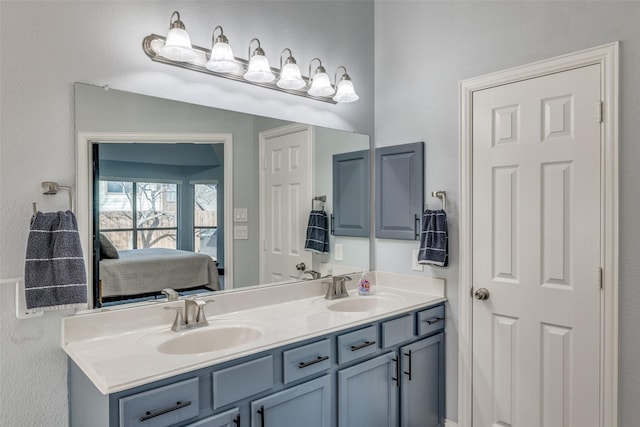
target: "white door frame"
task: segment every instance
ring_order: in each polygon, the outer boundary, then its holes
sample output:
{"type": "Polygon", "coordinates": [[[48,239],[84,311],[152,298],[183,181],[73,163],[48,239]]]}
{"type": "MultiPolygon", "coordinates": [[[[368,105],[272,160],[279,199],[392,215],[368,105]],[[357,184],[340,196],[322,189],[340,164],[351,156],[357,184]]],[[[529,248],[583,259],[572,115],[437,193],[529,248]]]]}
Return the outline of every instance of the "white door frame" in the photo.
{"type": "Polygon", "coordinates": [[[259,168],[260,172],[259,177],[259,199],[260,221],[260,236],[259,277],[261,282],[266,267],[265,260],[264,246],[266,229],[265,218],[265,204],[266,198],[264,193],[265,177],[265,144],[267,140],[307,130],[308,136],[309,161],[307,166],[309,171],[309,183],[308,194],[313,194],[313,177],[314,173],[312,160],[313,156],[314,140],[313,128],[311,125],[294,123],[259,132],[259,160],[260,164],[259,168]]]}
{"type": "MultiPolygon", "coordinates": [[[[150,143],[169,143],[224,144],[224,213],[225,223],[224,242],[225,264],[225,289],[233,288],[233,161],[232,148],[233,136],[229,133],[158,133],[136,132],[78,132],[76,146],[76,214],[81,242],[85,255],[85,266],[88,278],[93,278],[93,262],[89,262],[89,256],[93,243],[91,236],[93,235],[93,211],[91,207],[93,199],[91,148],[92,142],[111,143],[125,142],[150,143]]],[[[93,302],[93,285],[88,288],[88,300],[93,302]]]]}
{"type": "Polygon", "coordinates": [[[472,304],[471,294],[472,276],[472,105],[472,98],[475,91],[594,64],[601,65],[601,89],[603,105],[603,125],[601,129],[602,146],[601,159],[602,181],[600,198],[602,236],[601,261],[603,269],[601,303],[601,354],[600,427],[618,427],[618,170],[618,133],[619,41],[608,44],[462,81],[459,86],[460,106],[459,126],[460,172],[459,288],[460,312],[459,332],[458,389],[458,423],[460,427],[472,427],[472,304]]]}

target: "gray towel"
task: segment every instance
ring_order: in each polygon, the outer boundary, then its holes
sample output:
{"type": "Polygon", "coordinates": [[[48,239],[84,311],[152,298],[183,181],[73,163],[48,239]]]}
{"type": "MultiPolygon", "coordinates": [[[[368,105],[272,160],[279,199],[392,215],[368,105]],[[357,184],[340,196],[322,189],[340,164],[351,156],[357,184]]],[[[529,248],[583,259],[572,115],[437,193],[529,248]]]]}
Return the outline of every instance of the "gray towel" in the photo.
{"type": "Polygon", "coordinates": [[[443,210],[426,210],[423,215],[421,236],[418,257],[418,264],[427,264],[440,267],[444,267],[448,266],[448,229],[446,212],[443,210]]]}
{"type": "Polygon", "coordinates": [[[71,211],[65,211],[44,213],[38,212],[32,217],[30,230],[27,244],[25,268],[25,281],[26,303],[27,309],[34,311],[41,311],[85,306],[87,302],[87,292],[86,275],[76,218],[71,211]]]}
{"type": "Polygon", "coordinates": [[[329,253],[329,241],[328,220],[327,213],[323,210],[312,210],[310,213],[309,218],[305,243],[305,249],[312,252],[321,253],[329,253]]]}

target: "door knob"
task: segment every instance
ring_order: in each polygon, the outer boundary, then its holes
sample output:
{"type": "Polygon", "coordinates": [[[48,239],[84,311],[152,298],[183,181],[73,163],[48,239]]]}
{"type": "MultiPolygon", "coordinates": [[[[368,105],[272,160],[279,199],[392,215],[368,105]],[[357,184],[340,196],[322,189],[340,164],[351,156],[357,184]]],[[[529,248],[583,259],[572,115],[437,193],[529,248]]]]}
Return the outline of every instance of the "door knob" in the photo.
{"type": "Polygon", "coordinates": [[[474,296],[476,299],[481,300],[485,300],[489,298],[490,294],[487,288],[479,288],[479,289],[475,291],[474,296]]]}

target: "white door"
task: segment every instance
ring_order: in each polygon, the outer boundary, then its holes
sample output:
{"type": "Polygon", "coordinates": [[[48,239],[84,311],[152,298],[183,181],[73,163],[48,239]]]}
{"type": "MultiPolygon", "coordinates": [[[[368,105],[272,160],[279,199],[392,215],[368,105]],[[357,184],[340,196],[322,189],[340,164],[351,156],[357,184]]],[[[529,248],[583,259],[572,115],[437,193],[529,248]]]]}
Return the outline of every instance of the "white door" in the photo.
{"type": "Polygon", "coordinates": [[[598,427],[600,418],[599,390],[600,370],[600,197],[600,70],[598,64],[475,92],[473,99],[473,291],[488,290],[488,299],[473,299],[473,427],[598,427]]]}
{"type": "Polygon", "coordinates": [[[304,262],[306,269],[311,269],[312,256],[310,252],[304,250],[307,223],[311,202],[311,165],[310,161],[311,139],[311,129],[307,126],[292,125],[259,133],[263,163],[261,194],[261,231],[263,242],[261,257],[261,283],[279,282],[299,278],[302,272],[297,266],[304,262]]]}

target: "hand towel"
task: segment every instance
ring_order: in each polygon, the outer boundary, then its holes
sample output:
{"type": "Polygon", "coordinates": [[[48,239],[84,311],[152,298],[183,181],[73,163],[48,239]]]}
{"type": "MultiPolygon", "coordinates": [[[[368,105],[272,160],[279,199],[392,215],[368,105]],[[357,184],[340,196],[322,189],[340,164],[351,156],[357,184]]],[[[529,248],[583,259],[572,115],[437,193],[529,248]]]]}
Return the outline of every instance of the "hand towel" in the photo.
{"type": "Polygon", "coordinates": [[[305,244],[305,249],[312,252],[319,253],[329,253],[329,242],[328,219],[327,213],[323,210],[312,210],[310,213],[308,223],[305,244]]]}
{"type": "Polygon", "coordinates": [[[444,267],[448,266],[448,229],[446,212],[443,210],[426,210],[423,215],[420,245],[418,256],[418,263],[431,265],[439,267],[444,267]]]}
{"type": "Polygon", "coordinates": [[[87,281],[81,245],[75,216],[71,211],[61,212],[36,212],[32,218],[27,244],[25,268],[25,288],[27,309],[34,311],[42,311],[86,306],[87,300],[87,281]]]}

